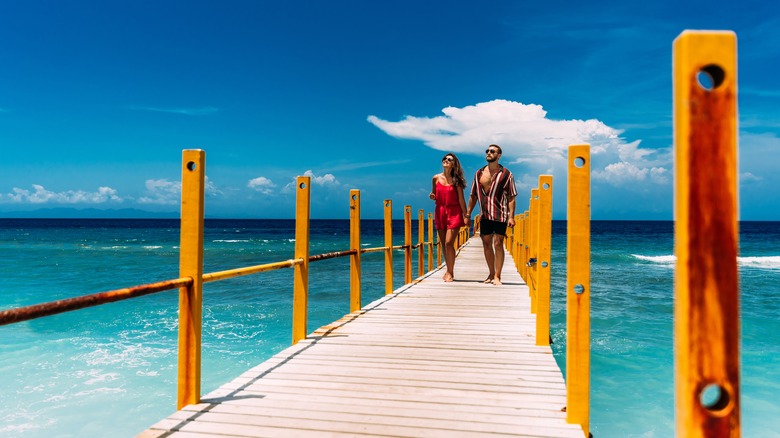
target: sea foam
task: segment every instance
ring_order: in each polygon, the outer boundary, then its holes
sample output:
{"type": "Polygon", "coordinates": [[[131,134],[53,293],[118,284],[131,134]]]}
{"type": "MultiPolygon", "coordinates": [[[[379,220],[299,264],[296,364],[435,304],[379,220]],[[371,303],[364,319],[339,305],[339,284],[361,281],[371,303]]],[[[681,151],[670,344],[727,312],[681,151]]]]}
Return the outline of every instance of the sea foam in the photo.
{"type": "MultiPolygon", "coordinates": [[[[744,257],[738,257],[737,259],[739,267],[761,269],[780,270],[780,256],[763,256],[759,257],[753,256],[748,256],[744,257]]],[[[655,263],[661,265],[673,265],[676,261],[676,256],[672,255],[650,256],[635,254],[631,254],[632,257],[646,262],[655,263]]]]}

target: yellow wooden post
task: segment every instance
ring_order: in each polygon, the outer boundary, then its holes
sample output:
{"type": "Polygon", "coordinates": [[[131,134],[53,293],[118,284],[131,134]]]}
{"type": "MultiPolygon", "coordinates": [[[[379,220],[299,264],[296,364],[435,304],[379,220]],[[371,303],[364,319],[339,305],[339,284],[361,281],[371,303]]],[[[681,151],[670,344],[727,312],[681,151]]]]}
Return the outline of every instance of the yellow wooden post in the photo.
{"type": "Polygon", "coordinates": [[[177,409],[200,402],[201,368],[202,304],[203,248],[205,177],[205,150],[184,150],[182,156],[182,184],[180,246],[180,278],[190,277],[193,281],[190,287],[181,287],[179,297],[179,332],[177,409]]]}
{"type": "Polygon", "coordinates": [[[539,219],[538,234],[537,282],[536,344],[542,346],[550,346],[550,293],[551,263],[552,205],[553,177],[549,175],[539,175],[538,204],[539,219]]]}
{"type": "Polygon", "coordinates": [[[526,229],[526,218],[524,212],[519,215],[520,220],[516,226],[520,228],[519,229],[522,236],[518,243],[518,272],[523,280],[526,281],[525,270],[525,265],[526,261],[525,254],[526,253],[525,248],[527,240],[526,229]]]}
{"type": "Polygon", "coordinates": [[[292,345],[307,337],[308,282],[310,223],[310,177],[300,175],[297,179],[296,192],[296,226],[294,258],[302,263],[295,264],[293,279],[294,286],[293,311],[292,345]]]}
{"type": "Polygon", "coordinates": [[[437,247],[437,266],[440,266],[442,263],[442,254],[443,244],[438,237],[438,232],[436,237],[437,239],[436,249],[437,247]]]}
{"type": "Polygon", "coordinates": [[[433,218],[433,214],[429,212],[428,217],[428,259],[427,270],[430,271],[434,269],[433,262],[433,243],[434,239],[433,218]]]}
{"type": "Polygon", "coordinates": [[[519,249],[520,245],[520,241],[523,235],[523,231],[522,226],[520,222],[520,215],[516,213],[515,218],[515,238],[510,251],[512,255],[512,259],[515,264],[515,269],[520,274],[520,265],[518,262],[518,258],[520,254],[519,249]]]}
{"type": "Polygon", "coordinates": [[[356,252],[350,256],[350,312],[358,311],[361,307],[361,246],[360,205],[360,190],[350,190],[350,249],[356,252]]]}
{"type": "Polygon", "coordinates": [[[527,210],[524,213],[524,234],[525,238],[524,241],[523,250],[524,254],[522,263],[523,265],[523,277],[527,284],[528,282],[528,268],[527,263],[530,258],[530,210],[527,210]]]}
{"type": "Polygon", "coordinates": [[[510,247],[508,249],[509,252],[514,264],[516,271],[517,269],[517,245],[520,238],[519,225],[520,224],[518,215],[514,215],[515,225],[513,231],[514,237],[510,247]]]}
{"type": "Polygon", "coordinates": [[[412,245],[411,241],[412,237],[411,224],[412,223],[411,216],[411,206],[406,205],[404,208],[404,277],[404,284],[409,284],[412,280],[412,245]]]}
{"type": "Polygon", "coordinates": [[[425,230],[424,223],[424,210],[420,209],[418,211],[418,277],[424,276],[424,234],[425,230]]]}
{"type": "Polygon", "coordinates": [[[392,223],[392,200],[384,200],[384,225],[385,247],[387,248],[385,252],[385,293],[390,295],[393,291],[393,274],[392,223]]]}
{"type": "Polygon", "coordinates": [[[514,243],[515,229],[512,227],[507,227],[506,233],[506,237],[504,240],[505,249],[511,253],[513,244],[514,243]]]}
{"type": "Polygon", "coordinates": [[[566,356],[567,422],[582,425],[585,436],[589,436],[590,400],[590,215],[590,145],[570,145],[568,153],[567,224],[567,274],[566,291],[567,303],[566,356]]]}
{"type": "Polygon", "coordinates": [[[515,253],[518,264],[517,269],[520,273],[519,265],[520,255],[520,249],[522,245],[524,239],[522,223],[523,221],[523,215],[517,213],[515,223],[516,234],[515,245],[515,253]]]}
{"type": "Polygon", "coordinates": [[[675,178],[675,248],[676,256],[675,301],[676,411],[677,436],[694,438],[703,437],[740,437],[740,414],[739,353],[740,331],[739,306],[737,196],[737,93],[736,34],[723,31],[685,31],[675,39],[673,47],[675,178]]]}
{"type": "MultiPolygon", "coordinates": [[[[537,260],[538,250],[537,245],[539,221],[538,208],[538,188],[531,189],[530,210],[531,219],[530,230],[530,248],[529,259],[537,260]]],[[[529,291],[531,298],[531,310],[534,315],[537,311],[537,274],[538,263],[533,263],[528,267],[529,277],[529,291]]]]}

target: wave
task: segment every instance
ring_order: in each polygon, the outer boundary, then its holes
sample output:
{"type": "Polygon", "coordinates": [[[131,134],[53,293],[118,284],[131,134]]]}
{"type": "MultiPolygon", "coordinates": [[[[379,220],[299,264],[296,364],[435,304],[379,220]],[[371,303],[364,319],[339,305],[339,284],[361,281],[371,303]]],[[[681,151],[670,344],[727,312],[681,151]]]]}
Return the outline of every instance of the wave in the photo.
{"type": "Polygon", "coordinates": [[[246,243],[250,242],[250,240],[234,239],[220,239],[216,240],[213,240],[213,242],[230,243],[246,243]]]}
{"type": "Polygon", "coordinates": [[[752,268],[765,269],[780,270],[780,256],[769,256],[765,257],[739,257],[738,260],[740,266],[752,268]]]}
{"type": "MultiPolygon", "coordinates": [[[[780,270],[780,256],[763,256],[759,257],[755,256],[748,256],[744,257],[738,257],[738,263],[739,267],[762,269],[780,270]]],[[[676,261],[676,256],[672,255],[648,256],[636,254],[631,254],[633,258],[643,261],[663,265],[673,265],[676,261]]]]}
{"type": "Polygon", "coordinates": [[[635,254],[630,255],[635,258],[640,260],[654,263],[667,265],[672,264],[676,262],[676,256],[672,255],[651,256],[647,256],[635,254]]]}

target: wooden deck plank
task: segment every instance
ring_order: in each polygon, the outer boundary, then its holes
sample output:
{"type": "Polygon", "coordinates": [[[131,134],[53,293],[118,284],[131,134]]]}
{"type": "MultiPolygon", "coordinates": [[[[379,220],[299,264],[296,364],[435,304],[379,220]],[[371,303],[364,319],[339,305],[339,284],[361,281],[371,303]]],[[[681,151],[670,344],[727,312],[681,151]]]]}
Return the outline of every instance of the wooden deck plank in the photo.
{"type": "Polygon", "coordinates": [[[203,397],[201,403],[188,406],[157,423],[138,437],[198,438],[208,436],[255,437],[332,437],[353,436],[436,437],[499,437],[504,436],[583,437],[582,428],[565,422],[565,388],[562,375],[549,347],[535,346],[535,317],[531,314],[528,290],[509,262],[504,269],[504,286],[484,285],[480,280],[487,276],[480,240],[472,239],[459,253],[455,270],[456,282],[443,283],[440,268],[342,318],[314,331],[310,336],[203,397]]]}

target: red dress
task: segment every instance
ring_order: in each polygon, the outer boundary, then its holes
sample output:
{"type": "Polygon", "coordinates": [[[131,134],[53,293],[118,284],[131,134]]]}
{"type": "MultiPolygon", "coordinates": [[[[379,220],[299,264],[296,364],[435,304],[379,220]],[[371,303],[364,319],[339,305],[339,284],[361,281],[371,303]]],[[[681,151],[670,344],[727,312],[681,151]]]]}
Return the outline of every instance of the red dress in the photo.
{"type": "Polygon", "coordinates": [[[462,210],[460,204],[457,189],[453,185],[446,186],[436,181],[435,206],[435,222],[437,230],[456,229],[465,225],[462,214],[462,210]]]}

